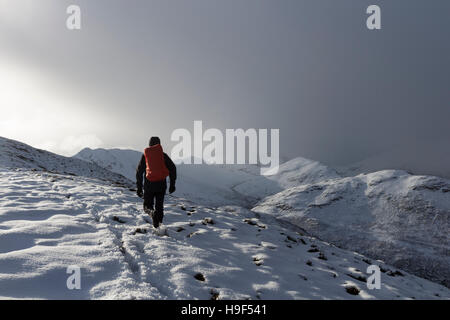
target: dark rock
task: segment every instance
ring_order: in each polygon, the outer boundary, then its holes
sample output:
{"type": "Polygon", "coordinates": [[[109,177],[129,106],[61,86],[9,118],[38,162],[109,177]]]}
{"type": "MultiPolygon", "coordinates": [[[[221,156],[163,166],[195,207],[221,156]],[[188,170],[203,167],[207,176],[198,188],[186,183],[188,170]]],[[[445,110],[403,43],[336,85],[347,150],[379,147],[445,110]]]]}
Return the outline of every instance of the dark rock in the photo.
{"type": "Polygon", "coordinates": [[[198,273],[194,275],[194,278],[200,281],[204,281],[206,280],[204,276],[202,275],[204,274],[198,273]]]}
{"type": "Polygon", "coordinates": [[[346,286],[345,288],[346,292],[352,295],[358,295],[360,291],[356,286],[346,286]]]}
{"type": "Polygon", "coordinates": [[[211,289],[210,294],[211,292],[211,300],[218,300],[219,296],[219,292],[215,291],[217,290],[211,289]]]}

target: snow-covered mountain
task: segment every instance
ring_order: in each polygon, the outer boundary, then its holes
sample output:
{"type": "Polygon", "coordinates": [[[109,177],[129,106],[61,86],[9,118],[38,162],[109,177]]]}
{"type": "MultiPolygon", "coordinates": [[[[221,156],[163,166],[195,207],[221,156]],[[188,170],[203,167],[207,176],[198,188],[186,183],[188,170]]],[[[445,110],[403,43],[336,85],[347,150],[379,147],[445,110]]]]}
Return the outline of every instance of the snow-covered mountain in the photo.
{"type": "Polygon", "coordinates": [[[299,226],[310,234],[337,245],[387,262],[415,274],[450,286],[450,180],[429,176],[413,176],[404,171],[387,170],[372,173],[297,186],[268,197],[259,203],[253,210],[257,212],[270,213],[278,218],[299,226]]]}
{"type": "Polygon", "coordinates": [[[101,167],[122,175],[127,178],[132,182],[136,182],[136,169],[142,155],[142,153],[134,150],[122,149],[105,149],[101,148],[95,149],[85,148],[72,157],[96,164],[101,167]]]}
{"type": "Polygon", "coordinates": [[[131,187],[131,182],[122,175],[115,173],[93,163],[74,158],[61,156],[44,150],[34,148],[26,144],[13,140],[2,137],[0,137],[0,167],[15,169],[15,170],[28,169],[75,176],[82,176],[109,181],[116,184],[131,187]]]}
{"type": "MultiPolygon", "coordinates": [[[[255,165],[233,165],[183,164],[177,165],[178,176],[177,183],[177,195],[196,202],[211,205],[223,205],[232,203],[251,208],[258,201],[269,195],[277,193],[289,187],[307,183],[313,183],[338,177],[336,172],[318,162],[302,158],[297,158],[280,165],[277,175],[267,176],[261,176],[259,167],[255,165]]],[[[85,148],[73,157],[95,163],[105,168],[123,175],[135,182],[135,171],[142,154],[134,150],[114,149],[93,149],[85,148]]]]}
{"type": "Polygon", "coordinates": [[[168,198],[165,207],[165,237],[155,234],[147,216],[142,213],[141,202],[132,191],[103,181],[80,176],[63,175],[44,171],[16,170],[6,169],[3,165],[0,169],[0,298],[89,299],[355,299],[450,299],[450,289],[415,276],[386,264],[337,247],[301,233],[299,229],[289,224],[280,225],[274,217],[263,214],[259,215],[242,208],[230,206],[213,209],[174,197],[168,198]],[[368,264],[375,264],[381,267],[381,289],[369,290],[366,285],[368,264]],[[68,290],[68,266],[79,266],[81,290],[68,290]]]}

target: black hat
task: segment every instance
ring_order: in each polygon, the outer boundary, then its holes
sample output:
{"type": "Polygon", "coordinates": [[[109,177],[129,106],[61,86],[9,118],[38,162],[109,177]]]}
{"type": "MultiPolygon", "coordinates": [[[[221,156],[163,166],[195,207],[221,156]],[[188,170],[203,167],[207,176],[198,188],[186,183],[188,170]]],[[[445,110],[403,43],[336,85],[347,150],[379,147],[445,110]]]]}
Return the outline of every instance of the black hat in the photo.
{"type": "Polygon", "coordinates": [[[152,136],[149,142],[149,145],[152,146],[162,143],[160,142],[160,138],[155,136],[153,138],[152,136]]]}

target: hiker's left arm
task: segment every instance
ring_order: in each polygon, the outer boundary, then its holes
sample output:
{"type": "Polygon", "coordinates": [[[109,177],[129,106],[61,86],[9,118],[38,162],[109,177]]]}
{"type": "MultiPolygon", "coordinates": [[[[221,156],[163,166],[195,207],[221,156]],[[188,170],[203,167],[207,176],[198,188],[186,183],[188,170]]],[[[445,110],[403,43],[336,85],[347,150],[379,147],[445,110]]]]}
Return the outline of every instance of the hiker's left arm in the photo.
{"type": "Polygon", "coordinates": [[[170,158],[165,152],[164,154],[164,158],[165,164],[168,170],[169,170],[169,174],[170,184],[174,186],[175,186],[175,182],[177,177],[177,172],[176,167],[172,160],[170,158]]]}

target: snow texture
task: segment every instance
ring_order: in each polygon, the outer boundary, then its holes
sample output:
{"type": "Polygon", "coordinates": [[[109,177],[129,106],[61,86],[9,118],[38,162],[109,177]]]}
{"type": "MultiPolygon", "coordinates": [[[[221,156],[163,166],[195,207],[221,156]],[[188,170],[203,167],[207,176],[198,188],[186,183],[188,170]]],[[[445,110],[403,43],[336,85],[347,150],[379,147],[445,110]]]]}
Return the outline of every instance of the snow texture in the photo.
{"type": "Polygon", "coordinates": [[[0,170],[0,298],[72,299],[212,299],[394,299],[450,299],[450,291],[445,287],[417,277],[379,261],[370,260],[355,252],[346,251],[298,232],[294,226],[282,226],[271,216],[255,214],[245,209],[231,206],[218,208],[203,207],[177,197],[167,197],[164,226],[168,236],[161,236],[154,232],[148,217],[142,213],[140,200],[128,189],[111,185],[102,181],[47,172],[0,170]],[[381,265],[381,290],[368,290],[365,283],[367,266],[371,263],[381,265]],[[70,264],[81,267],[81,290],[70,290],[66,288],[67,268],[70,264]],[[350,294],[352,286],[360,290],[357,295],[350,294]]]}
{"type": "Polygon", "coordinates": [[[450,286],[450,244],[449,240],[450,220],[450,180],[429,176],[413,176],[404,171],[387,170],[373,173],[325,181],[320,183],[303,185],[291,188],[269,197],[260,202],[253,210],[272,214],[278,218],[300,226],[310,234],[340,246],[387,262],[415,274],[450,286]]]}

